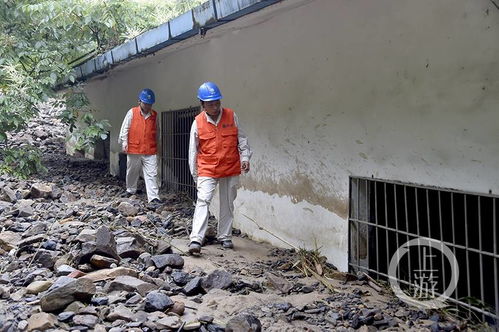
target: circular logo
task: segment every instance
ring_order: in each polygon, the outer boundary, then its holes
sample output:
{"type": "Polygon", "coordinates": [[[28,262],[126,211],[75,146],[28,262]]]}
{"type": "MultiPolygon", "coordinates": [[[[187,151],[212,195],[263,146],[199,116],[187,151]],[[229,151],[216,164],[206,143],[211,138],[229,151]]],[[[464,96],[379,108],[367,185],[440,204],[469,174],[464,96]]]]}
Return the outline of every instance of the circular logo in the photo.
{"type": "MultiPolygon", "coordinates": [[[[438,309],[446,306],[446,301],[456,289],[459,277],[459,271],[457,259],[453,253],[443,242],[433,239],[420,237],[409,241],[400,246],[394,254],[391,259],[388,272],[389,279],[391,287],[397,297],[406,303],[423,309],[438,309]],[[451,267],[451,279],[448,286],[442,294],[435,298],[422,300],[417,297],[412,297],[408,295],[401,289],[397,275],[397,268],[402,257],[409,252],[409,247],[415,247],[428,246],[442,252],[443,254],[449,262],[451,267]]],[[[424,290],[428,291],[428,286],[424,290]]],[[[435,290],[433,286],[431,290],[435,290]]]]}

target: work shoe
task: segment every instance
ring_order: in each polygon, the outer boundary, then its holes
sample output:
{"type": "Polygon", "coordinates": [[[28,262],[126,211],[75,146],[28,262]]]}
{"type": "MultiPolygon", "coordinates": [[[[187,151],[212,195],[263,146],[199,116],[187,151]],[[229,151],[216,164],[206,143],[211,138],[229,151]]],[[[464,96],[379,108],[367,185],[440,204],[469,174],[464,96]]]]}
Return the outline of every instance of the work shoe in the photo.
{"type": "Polygon", "coordinates": [[[190,254],[199,254],[201,250],[201,244],[195,241],[192,241],[189,245],[188,250],[190,254]]]}
{"type": "Polygon", "coordinates": [[[142,190],[139,189],[134,192],[132,192],[126,191],[125,193],[125,197],[130,197],[135,195],[139,195],[142,194],[142,190]]]}
{"type": "Polygon", "coordinates": [[[155,210],[162,206],[163,202],[160,200],[156,198],[151,201],[152,202],[147,203],[146,208],[148,208],[150,210],[155,210]]]}
{"type": "Polygon", "coordinates": [[[221,243],[222,247],[226,249],[233,249],[234,247],[233,242],[230,240],[223,240],[221,243]]]}

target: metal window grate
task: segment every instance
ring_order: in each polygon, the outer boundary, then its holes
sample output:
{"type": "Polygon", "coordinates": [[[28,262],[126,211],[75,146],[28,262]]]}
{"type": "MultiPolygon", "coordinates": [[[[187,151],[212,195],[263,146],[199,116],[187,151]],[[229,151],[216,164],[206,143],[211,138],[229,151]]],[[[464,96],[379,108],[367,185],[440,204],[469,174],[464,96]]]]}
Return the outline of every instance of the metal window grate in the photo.
{"type": "Polygon", "coordinates": [[[189,170],[188,159],[188,155],[190,131],[192,123],[199,112],[199,107],[190,107],[185,109],[163,112],[161,114],[161,129],[162,135],[161,141],[162,145],[161,162],[161,178],[166,190],[176,192],[186,192],[191,198],[195,199],[196,195],[196,188],[189,170]]]}
{"type": "MultiPolygon", "coordinates": [[[[499,197],[492,195],[483,195],[360,177],[350,177],[349,242],[349,267],[353,272],[364,271],[379,279],[387,279],[390,260],[400,246],[408,241],[422,237],[426,237],[440,241],[450,248],[457,259],[460,274],[457,287],[448,300],[473,315],[498,327],[499,317],[499,228],[497,224],[499,204],[499,197]]],[[[451,277],[451,264],[440,251],[429,247],[421,246],[398,258],[397,279],[407,293],[418,289],[417,278],[415,271],[432,270],[438,284],[435,288],[435,294],[442,294],[451,277]]]]}

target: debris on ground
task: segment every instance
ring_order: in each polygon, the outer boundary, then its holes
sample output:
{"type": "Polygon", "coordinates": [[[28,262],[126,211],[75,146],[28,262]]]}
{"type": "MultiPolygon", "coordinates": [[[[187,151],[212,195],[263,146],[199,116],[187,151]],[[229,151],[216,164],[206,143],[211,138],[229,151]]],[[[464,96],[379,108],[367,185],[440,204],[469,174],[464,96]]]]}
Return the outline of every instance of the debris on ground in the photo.
{"type": "Polygon", "coordinates": [[[381,294],[371,286],[376,283],[368,278],[337,271],[318,251],[275,248],[269,245],[253,242],[238,230],[234,230],[235,250],[224,250],[216,242],[214,224],[210,226],[201,257],[193,257],[185,254],[194,206],[186,196],[162,193],[162,205],[148,206],[144,195],[127,196],[123,182],[109,175],[107,162],[70,157],[64,154],[65,130],[48,109],[24,132],[15,137],[17,143],[38,146],[43,152],[48,173],[26,180],[20,180],[7,176],[0,176],[0,331],[252,331],[346,331],[405,330],[440,331],[465,330],[467,325],[435,314],[411,308],[392,296],[381,294]]]}

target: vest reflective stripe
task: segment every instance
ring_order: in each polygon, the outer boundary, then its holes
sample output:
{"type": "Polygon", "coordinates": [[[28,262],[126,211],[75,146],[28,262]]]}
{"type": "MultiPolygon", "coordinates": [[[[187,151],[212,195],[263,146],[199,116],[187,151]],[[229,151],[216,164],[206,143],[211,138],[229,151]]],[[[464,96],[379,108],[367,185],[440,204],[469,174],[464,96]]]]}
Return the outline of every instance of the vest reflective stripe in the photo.
{"type": "Polygon", "coordinates": [[[199,143],[197,157],[197,166],[198,176],[218,178],[231,176],[240,175],[241,169],[240,157],[238,147],[238,129],[234,120],[234,112],[230,109],[224,107],[221,119],[217,126],[208,122],[205,112],[200,113],[195,119],[197,127],[199,143]]]}
{"type": "Polygon", "coordinates": [[[133,114],[128,135],[128,154],[136,154],[153,155],[157,153],[156,130],[156,124],[157,114],[154,110],[146,120],[141,113],[140,107],[132,107],[133,114]]]}

